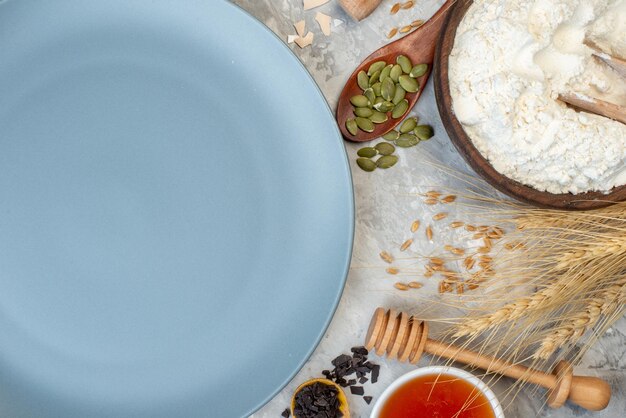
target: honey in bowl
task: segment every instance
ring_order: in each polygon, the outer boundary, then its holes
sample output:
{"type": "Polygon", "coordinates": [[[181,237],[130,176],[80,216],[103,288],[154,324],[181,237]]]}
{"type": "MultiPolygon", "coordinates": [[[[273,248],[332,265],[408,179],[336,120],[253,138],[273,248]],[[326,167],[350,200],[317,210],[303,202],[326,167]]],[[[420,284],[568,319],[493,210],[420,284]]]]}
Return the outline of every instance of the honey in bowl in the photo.
{"type": "Polygon", "coordinates": [[[490,418],[497,418],[490,402],[480,389],[463,379],[452,375],[443,373],[444,374],[431,374],[417,377],[405,383],[392,393],[382,407],[379,418],[490,418]]]}

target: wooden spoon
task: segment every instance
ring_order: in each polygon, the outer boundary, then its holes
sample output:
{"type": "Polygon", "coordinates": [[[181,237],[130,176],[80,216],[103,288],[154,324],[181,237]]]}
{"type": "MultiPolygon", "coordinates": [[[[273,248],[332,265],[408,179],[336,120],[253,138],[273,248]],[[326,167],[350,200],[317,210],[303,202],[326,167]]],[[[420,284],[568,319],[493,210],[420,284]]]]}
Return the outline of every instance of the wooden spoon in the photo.
{"type": "Polygon", "coordinates": [[[366,71],[372,63],[382,60],[388,63],[396,63],[396,58],[400,55],[405,55],[415,64],[428,64],[428,71],[421,77],[417,79],[421,87],[417,93],[407,94],[406,98],[409,102],[409,110],[415,105],[432,71],[437,39],[451,7],[457,0],[447,0],[437,13],[426,23],[408,35],[377,50],[363,61],[349,78],[339,98],[336,116],[339,127],[344,137],[348,140],[358,142],[370,141],[381,136],[390,131],[401,122],[403,118],[393,119],[389,114],[389,121],[375,126],[375,130],[370,133],[360,131],[354,136],[349,133],[346,128],[346,120],[354,118],[353,109],[350,98],[356,95],[363,94],[357,83],[357,75],[362,70],[366,71]]]}
{"type": "Polygon", "coordinates": [[[559,95],[559,100],[560,100],[574,107],[583,111],[596,114],[626,124],[626,107],[622,106],[585,95],[577,93],[565,93],[559,95]]]}
{"type": "Polygon", "coordinates": [[[339,408],[344,418],[350,418],[350,412],[347,398],[342,388],[334,382],[328,379],[316,378],[307,381],[300,385],[295,391],[292,397],[290,406],[291,414],[294,418],[298,418],[294,412],[296,404],[295,400],[298,393],[305,387],[318,383],[334,387],[338,392],[339,408]]]}

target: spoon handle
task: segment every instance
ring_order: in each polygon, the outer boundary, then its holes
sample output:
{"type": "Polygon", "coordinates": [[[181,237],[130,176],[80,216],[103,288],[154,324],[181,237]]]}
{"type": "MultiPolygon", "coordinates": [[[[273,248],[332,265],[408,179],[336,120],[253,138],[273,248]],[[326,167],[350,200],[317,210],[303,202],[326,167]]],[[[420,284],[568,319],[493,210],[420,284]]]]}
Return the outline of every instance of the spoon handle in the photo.
{"type": "Polygon", "coordinates": [[[352,17],[356,20],[359,21],[365,18],[371,14],[380,4],[383,0],[340,0],[339,2],[343,9],[352,17]]]}

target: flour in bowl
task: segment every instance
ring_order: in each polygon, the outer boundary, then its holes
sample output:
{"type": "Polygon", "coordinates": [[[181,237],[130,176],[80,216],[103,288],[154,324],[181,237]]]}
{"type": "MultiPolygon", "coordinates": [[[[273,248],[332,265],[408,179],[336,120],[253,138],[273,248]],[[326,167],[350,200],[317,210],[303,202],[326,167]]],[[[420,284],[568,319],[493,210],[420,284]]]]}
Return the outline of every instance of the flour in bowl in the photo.
{"type": "Polygon", "coordinates": [[[458,28],[454,47],[450,56],[449,69],[450,86],[455,114],[476,147],[489,161],[496,170],[510,178],[539,190],[554,193],[581,193],[589,191],[609,192],[614,187],[626,184],[626,125],[599,116],[574,111],[556,99],[561,92],[576,92],[626,106],[626,81],[611,69],[594,58],[591,49],[584,44],[585,37],[591,39],[608,52],[618,55],[626,52],[626,0],[475,0],[458,28]]]}

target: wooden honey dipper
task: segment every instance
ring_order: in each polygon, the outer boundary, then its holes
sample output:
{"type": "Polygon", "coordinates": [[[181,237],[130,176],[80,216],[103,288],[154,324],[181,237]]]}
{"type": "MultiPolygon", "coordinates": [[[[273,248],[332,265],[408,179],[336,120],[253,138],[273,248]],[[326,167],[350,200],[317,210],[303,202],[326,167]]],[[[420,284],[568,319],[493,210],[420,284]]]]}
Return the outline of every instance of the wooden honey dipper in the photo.
{"type": "Polygon", "coordinates": [[[498,373],[516,379],[521,379],[548,389],[548,405],[553,408],[559,408],[568,400],[586,409],[594,411],[602,410],[608,405],[611,395],[611,387],[603,380],[595,377],[581,376],[574,376],[571,364],[565,361],[560,361],[551,374],[484,355],[428,338],[428,324],[403,312],[399,313],[392,309],[386,311],[382,308],[377,308],[373,316],[366,336],[365,347],[370,350],[374,349],[377,355],[413,364],[417,364],[424,352],[483,369],[489,372],[498,373]]]}

